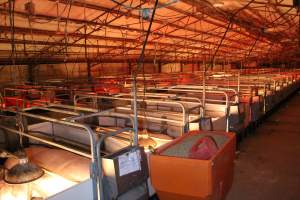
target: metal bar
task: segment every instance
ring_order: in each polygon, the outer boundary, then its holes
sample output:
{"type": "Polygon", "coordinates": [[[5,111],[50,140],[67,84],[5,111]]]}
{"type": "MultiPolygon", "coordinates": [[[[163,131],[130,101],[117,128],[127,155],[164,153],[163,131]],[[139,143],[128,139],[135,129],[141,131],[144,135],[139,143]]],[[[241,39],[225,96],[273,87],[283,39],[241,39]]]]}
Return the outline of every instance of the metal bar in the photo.
{"type": "MultiPolygon", "coordinates": [[[[206,91],[207,94],[207,92],[211,93],[215,93],[222,94],[225,96],[225,111],[224,111],[226,118],[226,132],[229,132],[229,121],[230,109],[229,98],[227,93],[226,92],[218,91],[206,91]]],[[[178,89],[157,89],[160,90],[170,91],[185,92],[190,92],[199,93],[203,93],[203,91],[194,90],[178,89]]],[[[219,102],[221,101],[215,100],[217,103],[217,101],[219,102]]]]}
{"type": "MultiPolygon", "coordinates": [[[[92,98],[101,99],[120,100],[129,101],[134,102],[135,100],[136,99],[126,98],[120,98],[104,96],[91,95],[79,94],[75,94],[74,97],[74,105],[76,105],[79,99],[80,100],[89,98],[94,99],[92,98]]],[[[182,121],[184,125],[186,121],[186,110],[183,104],[178,102],[170,101],[164,101],[150,100],[146,100],[138,99],[135,101],[140,102],[144,101],[146,102],[153,103],[157,103],[169,105],[176,105],[182,108],[183,117],[182,121]]]]}
{"type": "Polygon", "coordinates": [[[88,135],[89,135],[90,143],[91,157],[92,163],[91,165],[92,169],[90,173],[91,179],[92,177],[93,187],[93,199],[97,199],[98,197],[97,186],[96,188],[97,182],[97,174],[95,174],[97,162],[96,145],[96,137],[93,131],[87,125],[76,123],[60,120],[54,119],[49,117],[45,117],[40,115],[36,115],[23,112],[18,112],[18,113],[22,118],[22,116],[29,117],[37,119],[39,119],[55,123],[71,126],[81,128],[87,131],[88,135]]]}
{"type": "Polygon", "coordinates": [[[103,190],[102,173],[102,167],[101,150],[100,152],[102,144],[107,137],[111,137],[121,133],[125,131],[129,131],[132,129],[128,128],[124,128],[116,131],[110,132],[102,136],[99,140],[96,145],[96,154],[98,158],[99,158],[97,164],[98,174],[97,178],[98,177],[97,181],[98,185],[99,200],[103,200],[104,199],[103,190]]]}
{"type": "Polygon", "coordinates": [[[62,113],[75,116],[79,116],[80,114],[76,112],[67,111],[63,110],[57,109],[52,108],[44,107],[33,106],[33,107],[23,109],[23,111],[26,111],[24,112],[37,109],[49,111],[53,112],[62,113]]]}
{"type": "MultiPolygon", "coordinates": [[[[200,107],[202,110],[199,111],[199,116],[201,116],[203,112],[204,108],[202,104],[202,102],[199,98],[195,97],[190,97],[180,96],[172,94],[168,94],[164,93],[165,94],[157,93],[139,93],[136,95],[143,97],[155,97],[164,98],[166,99],[175,101],[180,103],[191,104],[198,104],[197,107],[200,107]],[[199,102],[197,103],[193,102],[181,101],[184,100],[184,99],[189,100],[195,100],[199,102]],[[177,99],[172,99],[172,97],[175,98],[177,99]],[[178,100],[181,99],[183,99],[182,100],[178,100]]],[[[120,97],[123,98],[123,97],[128,95],[129,94],[121,93],[117,95],[116,96],[116,97],[120,97]]],[[[190,107],[189,112],[192,110],[190,107]]]]}
{"type": "Polygon", "coordinates": [[[63,149],[76,154],[86,157],[91,159],[92,158],[91,154],[88,154],[84,152],[76,150],[77,149],[70,148],[66,146],[44,139],[42,139],[38,137],[28,134],[24,132],[19,131],[11,128],[9,128],[0,124],[0,128],[1,128],[13,133],[18,134],[21,136],[24,136],[37,141],[53,146],[58,148],[63,149]]]}
{"type": "Polygon", "coordinates": [[[97,109],[86,108],[84,107],[72,106],[60,104],[55,104],[51,103],[47,105],[50,107],[56,107],[68,109],[81,111],[95,112],[99,112],[98,111],[97,109]]]}

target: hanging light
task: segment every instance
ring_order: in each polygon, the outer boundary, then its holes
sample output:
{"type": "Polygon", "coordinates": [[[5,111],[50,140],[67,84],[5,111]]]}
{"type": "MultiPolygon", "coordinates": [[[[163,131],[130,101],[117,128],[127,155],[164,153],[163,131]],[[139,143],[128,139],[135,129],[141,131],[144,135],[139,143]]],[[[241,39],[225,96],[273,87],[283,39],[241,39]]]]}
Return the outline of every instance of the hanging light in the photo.
{"type": "Polygon", "coordinates": [[[31,200],[32,199],[32,195],[31,182],[32,182],[38,179],[44,175],[44,171],[41,168],[34,164],[29,162],[27,157],[25,153],[23,152],[18,152],[18,156],[5,151],[0,152],[0,157],[4,158],[10,158],[10,157],[14,158],[18,160],[18,163],[11,168],[5,171],[4,174],[4,181],[9,184],[18,185],[23,185],[27,186],[27,194],[21,194],[22,198],[24,196],[27,200],[31,200]]]}
{"type": "Polygon", "coordinates": [[[138,142],[140,146],[142,146],[146,149],[150,149],[151,147],[153,148],[157,146],[157,144],[154,139],[151,138],[147,130],[145,130],[147,129],[143,130],[142,134],[139,134],[138,138],[138,142]]]}
{"type": "Polygon", "coordinates": [[[19,163],[14,166],[10,169],[6,171],[4,177],[4,181],[10,184],[22,184],[31,182],[41,177],[44,173],[44,171],[39,167],[33,163],[28,162],[28,158],[24,156],[20,158],[18,158],[19,163]]]}

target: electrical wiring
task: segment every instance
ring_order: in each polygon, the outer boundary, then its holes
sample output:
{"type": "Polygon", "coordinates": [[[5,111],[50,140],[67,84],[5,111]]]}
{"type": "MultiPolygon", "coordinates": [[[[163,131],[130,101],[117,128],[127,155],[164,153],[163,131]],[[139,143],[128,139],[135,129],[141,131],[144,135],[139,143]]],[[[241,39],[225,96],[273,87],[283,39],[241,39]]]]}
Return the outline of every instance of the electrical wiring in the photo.
{"type": "MultiPolygon", "coordinates": [[[[32,20],[32,15],[28,15],[28,19],[27,17],[28,21],[28,24],[29,26],[31,39],[33,42],[34,51],[37,51],[37,45],[35,44],[34,35],[33,37],[34,33],[33,35],[32,20]]],[[[32,3],[32,0],[30,0],[30,3],[32,3]]],[[[36,58],[35,61],[36,63],[36,58]]]]}
{"type": "MultiPolygon", "coordinates": [[[[140,24],[141,28],[139,28],[143,30],[144,20],[143,19],[145,18],[141,17],[139,18],[140,20],[140,24]]],[[[143,32],[145,31],[141,32],[141,34],[139,38],[136,40],[140,39],[139,40],[143,39],[143,32]]],[[[185,16],[183,17],[184,18],[185,18],[185,16]]],[[[177,19],[176,21],[178,21],[177,19]]],[[[165,26],[165,25],[164,24],[164,26],[165,26]]],[[[156,37],[156,39],[157,39],[157,38],[156,37]]],[[[155,39],[154,38],[154,40],[155,40],[155,39]]],[[[153,41],[153,40],[152,39],[152,41],[153,41]]],[[[181,18],[182,18],[182,17],[181,17],[181,18]]]]}
{"type": "MultiPolygon", "coordinates": [[[[170,15],[161,15],[157,13],[156,12],[156,16],[163,18],[173,18],[171,17],[177,18],[178,15],[178,19],[180,16],[181,18],[183,14],[182,13],[170,15]]],[[[194,8],[192,7],[189,8],[185,10],[182,11],[184,12],[188,12],[194,8]]]]}
{"type": "MultiPolygon", "coordinates": [[[[32,17],[32,21],[35,23],[42,24],[46,24],[54,21],[58,21],[62,16],[66,10],[66,8],[69,6],[67,5],[66,4],[60,14],[57,13],[57,16],[55,18],[43,21],[37,21],[39,18],[33,15],[32,17]]],[[[58,2],[57,3],[58,5],[58,2]]],[[[58,10],[58,7],[57,8],[58,10]]]]}
{"type": "MultiPolygon", "coordinates": [[[[220,42],[215,51],[212,57],[211,62],[212,64],[215,60],[215,58],[220,48],[223,43],[224,39],[225,39],[228,32],[232,24],[232,21],[237,14],[248,7],[249,5],[255,1],[256,0],[252,0],[243,7],[239,9],[235,12],[234,12],[232,16],[231,16],[226,29],[222,37],[220,42]]],[[[208,68],[205,68],[205,72],[207,69],[208,68]]]]}
{"type": "MultiPolygon", "coordinates": [[[[192,40],[188,40],[192,37],[193,37],[199,34],[199,33],[204,35],[204,40],[203,38],[204,43],[200,41],[200,36],[195,38],[195,40],[199,40],[199,45],[198,43],[197,47],[202,46],[204,45],[202,44],[208,44],[208,42],[211,42],[215,43],[212,48],[213,48],[213,51],[215,51],[218,44],[227,26],[227,24],[220,23],[226,21],[226,19],[221,19],[220,16],[222,15],[217,15],[218,19],[215,19],[216,23],[215,25],[213,24],[212,26],[209,21],[214,22],[214,16],[213,16],[215,12],[212,12],[211,18],[208,18],[208,21],[203,21],[205,25],[205,27],[203,29],[198,27],[198,23],[196,25],[194,29],[194,25],[188,26],[190,25],[185,26],[186,18],[180,21],[176,22],[174,22],[174,26],[170,25],[166,25],[166,28],[162,27],[160,30],[160,31],[168,29],[168,33],[172,28],[176,28],[177,25],[179,27],[181,31],[178,31],[170,34],[171,36],[173,35],[176,37],[172,37],[173,40],[170,39],[172,38],[166,37],[166,40],[162,34],[155,34],[160,32],[159,31],[155,32],[156,31],[152,31],[149,40],[150,42],[153,39],[160,38],[158,39],[157,39],[158,45],[156,50],[157,56],[161,53],[159,52],[163,52],[163,49],[166,48],[170,49],[170,50],[174,48],[178,48],[178,46],[171,47],[172,43],[177,44],[179,43],[177,42],[181,42],[180,44],[184,44],[184,43],[189,46],[184,47],[181,48],[185,51],[187,47],[191,52],[195,50],[196,53],[196,49],[191,46],[193,48],[189,48],[190,45],[193,45],[196,46],[196,44],[191,42],[195,42],[192,40]],[[169,44],[165,47],[159,48],[160,44],[159,42],[163,43],[164,42],[169,44]],[[210,31],[209,29],[213,28],[211,27],[215,27],[218,26],[219,28],[218,30],[214,31],[210,31]],[[201,30],[204,33],[200,33],[201,30]],[[207,39],[208,41],[207,43],[205,42],[207,39]],[[206,32],[209,32],[207,35],[206,32]],[[187,29],[184,28],[187,27],[187,29]],[[217,20],[220,19],[219,21],[217,20]],[[188,41],[183,41],[186,40],[188,41]],[[186,29],[186,33],[185,31],[186,29]],[[180,38],[181,36],[182,38],[180,38]],[[181,40],[182,39],[182,43],[181,40]],[[196,33],[197,31],[197,34],[196,33]],[[178,36],[180,37],[177,37],[178,36]],[[208,36],[210,37],[207,37],[208,36]]],[[[99,31],[97,31],[98,29],[102,26],[99,24],[93,22],[99,22],[103,20],[102,25],[103,23],[103,27],[107,27],[105,35],[109,35],[118,37],[119,38],[122,34],[125,43],[124,42],[124,51],[122,55],[126,58],[127,53],[125,52],[128,51],[128,53],[132,52],[136,52],[136,50],[126,50],[131,48],[125,48],[126,44],[128,46],[134,46],[136,43],[138,46],[139,41],[141,41],[145,38],[143,37],[139,37],[139,35],[144,35],[145,33],[145,31],[140,29],[143,29],[143,27],[140,28],[140,27],[136,25],[139,24],[142,26],[147,26],[148,22],[149,24],[149,19],[145,20],[145,19],[140,18],[140,22],[137,22],[139,17],[138,18],[138,14],[137,10],[142,10],[144,6],[145,7],[151,11],[150,13],[151,15],[152,10],[154,9],[149,7],[152,6],[154,2],[150,0],[151,4],[146,5],[148,1],[140,1],[142,2],[146,2],[146,3],[146,4],[139,7],[132,11],[132,13],[127,15],[128,14],[120,14],[117,16],[122,16],[122,19],[112,22],[112,24],[108,24],[108,25],[104,23],[104,18],[105,20],[106,15],[104,15],[98,19],[97,19],[93,21],[92,20],[92,16],[88,15],[88,19],[86,19],[90,21],[91,22],[87,22],[86,26],[88,27],[87,29],[89,33],[92,30],[94,30],[98,32],[94,33],[96,34],[91,34],[91,37],[87,36],[89,41],[88,40],[88,44],[96,41],[97,37],[98,36],[99,36],[103,37],[104,33],[104,31],[103,29],[99,31]],[[126,24],[126,26],[132,26],[132,31],[130,28],[125,35],[125,32],[117,29],[123,29],[124,26],[119,26],[118,28],[118,24],[126,24]],[[129,19],[125,22],[124,18],[129,19]],[[135,38],[139,38],[135,41],[134,40],[135,38]],[[128,40],[125,39],[128,38],[128,40]],[[129,23],[126,22],[128,21],[129,23]],[[134,22],[136,23],[131,23],[134,22]],[[109,26],[112,25],[111,27],[109,26]],[[89,19],[90,17],[91,19],[89,19]],[[121,31],[121,35],[120,33],[121,31]],[[123,23],[124,22],[126,23],[123,23]]],[[[254,40],[255,40],[255,36],[249,37],[251,36],[252,30],[253,29],[247,31],[247,27],[249,27],[250,26],[246,23],[245,22],[245,26],[246,27],[242,26],[242,21],[240,26],[245,28],[238,30],[239,26],[240,23],[239,23],[238,19],[241,18],[241,20],[244,20],[247,15],[247,13],[246,12],[244,17],[244,12],[243,12],[239,14],[233,22],[232,24],[236,24],[235,23],[237,24],[233,26],[235,27],[230,27],[229,33],[225,37],[225,38],[221,47],[220,46],[220,51],[218,55],[217,54],[218,59],[217,60],[223,55],[223,56],[225,55],[224,51],[226,51],[230,48],[233,47],[232,49],[236,47],[242,48],[247,47],[247,44],[245,43],[253,44],[254,40]],[[240,40],[244,45],[244,43],[246,44],[241,47],[237,45],[240,40]],[[237,34],[245,36],[246,37],[240,38],[235,36],[235,35],[235,33],[237,34]],[[234,32],[231,32],[232,30],[231,28],[235,29],[234,32]],[[250,36],[246,36],[248,35],[250,35],[250,36]]],[[[52,31],[51,29],[54,27],[55,30],[55,23],[56,21],[51,23],[51,21],[55,20],[59,20],[59,16],[59,15],[63,14],[62,16],[63,18],[60,24],[61,24],[61,26],[60,28],[62,31],[60,31],[52,35],[55,35],[55,39],[61,40],[60,39],[61,37],[63,40],[63,26],[65,25],[66,17],[65,19],[67,12],[66,14],[66,11],[69,7],[69,3],[68,5],[69,0],[66,1],[63,1],[68,4],[64,7],[63,5],[64,5],[63,3],[59,3],[60,6],[58,11],[60,12],[58,13],[55,12],[55,8],[53,8],[53,12],[51,13],[47,13],[48,16],[49,14],[49,18],[48,17],[44,15],[45,17],[46,18],[41,17],[43,16],[42,14],[40,18],[37,16],[39,16],[37,13],[36,17],[34,14],[32,15],[31,16],[32,27],[38,29],[38,28],[47,30],[52,31]],[[39,26],[33,23],[40,23],[38,22],[45,23],[49,20],[46,19],[53,19],[48,21],[50,22],[49,26],[39,26]],[[66,10],[65,11],[64,13],[62,13],[62,9],[66,10]],[[44,19],[46,20],[46,21],[41,20],[44,19]],[[56,17],[57,15],[58,17],[56,17]],[[51,15],[53,16],[50,16],[51,15]]],[[[80,29],[82,30],[76,32],[74,31],[74,35],[71,36],[71,32],[76,29],[85,23],[86,22],[80,21],[76,22],[75,19],[77,17],[74,17],[77,11],[73,10],[73,9],[75,6],[74,5],[71,11],[71,19],[69,19],[68,32],[66,33],[68,36],[68,43],[66,43],[67,45],[68,51],[75,51],[75,52],[80,48],[77,48],[77,46],[73,48],[73,47],[71,48],[73,41],[75,42],[77,39],[77,37],[81,36],[82,38],[84,37],[82,33],[83,33],[83,29],[80,29]],[[72,18],[75,20],[73,21],[72,22],[72,18]],[[73,23],[74,21],[74,26],[73,27],[73,23]],[[74,12],[74,16],[73,14],[74,12]]],[[[155,16],[156,19],[160,20],[162,21],[158,21],[155,20],[153,25],[156,27],[160,28],[160,24],[162,26],[166,24],[164,23],[172,22],[171,18],[172,19],[177,19],[178,15],[180,15],[181,14],[175,15],[176,13],[181,13],[180,11],[176,12],[175,10],[177,9],[174,9],[174,12],[169,11],[167,10],[172,10],[171,8],[167,8],[163,10],[158,10],[155,16]],[[165,13],[167,14],[171,14],[169,15],[163,15],[165,13]],[[174,14],[174,15],[170,15],[172,14],[174,14]],[[161,20],[166,20],[164,21],[161,20]],[[161,15],[159,14],[163,14],[161,15]]],[[[187,15],[191,14],[191,16],[196,15],[198,16],[194,18],[196,18],[200,20],[198,21],[202,21],[201,18],[202,14],[200,14],[202,10],[200,9],[205,9],[205,6],[204,8],[199,5],[194,5],[190,0],[190,4],[195,10],[193,12],[189,11],[189,13],[182,13],[182,16],[189,16],[187,15]],[[197,6],[197,11],[196,9],[197,6]]],[[[107,7],[107,9],[111,9],[115,11],[111,12],[117,14],[118,8],[121,12],[122,13],[126,13],[124,12],[128,10],[126,10],[122,9],[124,8],[115,4],[116,3],[108,2],[110,3],[109,5],[111,6],[104,5],[102,5],[107,7]],[[117,8],[112,8],[112,6],[114,6],[117,8]]],[[[116,50],[116,51],[114,49],[110,44],[112,44],[112,43],[121,45],[121,43],[116,40],[112,39],[106,39],[105,42],[101,43],[104,46],[106,41],[108,45],[107,50],[112,50],[115,52],[122,52],[120,50],[116,50]]],[[[292,29],[294,30],[290,30],[286,29],[285,31],[292,39],[290,40],[297,43],[293,38],[295,38],[298,36],[295,34],[297,31],[297,26],[296,26],[292,29]]],[[[61,46],[59,45],[55,45],[55,43],[49,45],[50,50],[50,55],[57,55],[62,54],[64,52],[63,50],[61,51],[62,53],[59,53],[59,52],[56,54],[54,50],[58,49],[61,46]]],[[[267,32],[263,33],[262,32],[262,36],[260,40],[258,41],[259,45],[260,46],[261,41],[265,40],[266,41],[267,41],[267,36],[269,35],[271,38],[273,34],[274,35],[274,39],[277,33],[271,33],[273,32],[265,33],[267,32]]],[[[48,52],[47,51],[48,49],[46,45],[42,49],[40,45],[38,45],[37,48],[37,53],[38,51],[43,52],[43,51],[46,53],[42,55],[47,55],[48,52]],[[44,49],[46,50],[43,50],[44,49]]],[[[132,1],[130,0],[125,2],[122,4],[133,6],[137,4],[139,2],[137,1],[132,1]]],[[[16,47],[17,59],[19,59],[19,51],[20,53],[22,49],[20,44],[19,46],[19,43],[15,43],[17,44],[16,47]]],[[[15,17],[16,19],[15,23],[19,25],[21,23],[20,18],[18,14],[18,11],[16,10],[15,17]]],[[[39,33],[34,28],[33,31],[34,36],[33,40],[39,39],[38,38],[41,36],[38,36],[39,33]],[[36,33],[37,32],[37,36],[36,33]]],[[[279,31],[280,31],[278,26],[283,22],[283,19],[279,19],[281,20],[276,21],[280,23],[274,23],[274,26],[276,26],[276,30],[279,31]]],[[[31,42],[31,46],[29,43],[28,48],[29,51],[33,49],[35,47],[33,42],[31,42]]],[[[256,36],[259,35],[258,29],[255,29],[258,27],[254,27],[253,32],[256,36]]],[[[48,8],[43,10],[49,10],[49,8],[61,1],[55,1],[55,4],[46,4],[49,5],[48,8]]],[[[223,9],[225,13],[227,10],[227,13],[231,12],[233,13],[236,9],[228,11],[227,7],[223,9]]],[[[258,47],[256,46],[254,50],[253,54],[251,52],[251,57],[255,54],[256,54],[258,47]]],[[[31,39],[29,33],[31,32],[27,31],[29,32],[26,32],[26,39],[31,39]]],[[[287,15],[289,18],[290,19],[294,14],[294,12],[290,13],[287,13],[287,15]]],[[[94,8],[87,8],[87,12],[94,12],[93,9],[94,8]]],[[[88,51],[89,53],[93,52],[94,48],[92,48],[88,47],[88,51]]],[[[16,4],[16,9],[22,9],[22,6],[19,6],[18,3],[16,4]],[[18,5],[18,8],[17,6],[18,5]]],[[[173,6],[179,9],[182,3],[178,3],[180,4],[173,6]]],[[[28,56],[31,56],[33,60],[34,59],[34,55],[38,55],[38,53],[36,54],[32,54],[32,53],[28,56]]],[[[6,34],[10,37],[9,33],[3,33],[3,37],[7,37],[6,34]]],[[[19,35],[19,32],[17,32],[16,33],[15,37],[17,38],[22,35],[19,35]]],[[[254,4],[250,4],[252,5],[247,9],[247,11],[253,8],[255,6],[251,6],[254,4]]],[[[267,14],[266,18],[268,18],[269,11],[270,13],[272,10],[270,11],[266,10],[267,14]]],[[[170,0],[162,0],[159,2],[168,2],[166,1],[170,2],[170,0]]],[[[107,18],[112,18],[113,16],[109,11],[109,17],[107,18]]],[[[28,25],[27,23],[23,25],[26,26],[27,30],[29,30],[31,29],[28,29],[28,25]]],[[[78,20],[82,20],[81,12],[79,18],[78,20]]],[[[121,0],[114,0],[120,3],[123,1],[121,0]]],[[[267,47],[266,46],[262,46],[261,48],[264,48],[265,51],[267,47]]],[[[16,26],[16,31],[22,31],[21,29],[17,29],[18,27],[17,28],[16,26]]],[[[188,10],[190,10],[190,8],[189,6],[183,8],[185,9],[189,8],[188,10]]],[[[281,33],[278,33],[278,36],[282,37],[282,35],[279,35],[281,33]]],[[[44,35],[43,39],[47,39],[46,35],[45,37],[44,35]]],[[[84,10],[80,8],[80,9],[78,8],[81,11],[83,11],[84,10]]],[[[8,19],[8,15],[7,13],[5,14],[7,17],[8,19]]],[[[284,41],[280,44],[284,45],[284,41]]],[[[105,53],[105,48],[103,51],[104,55],[105,53]]],[[[235,54],[230,52],[230,55],[235,54]]],[[[149,58],[152,54],[149,53],[149,58]]],[[[146,72],[148,71],[147,68],[145,68],[146,72]]],[[[202,51],[207,52],[205,49],[202,51]]],[[[27,3],[30,0],[26,0],[27,3]]],[[[150,48],[151,45],[150,44],[148,48],[150,48]]],[[[247,51],[249,51],[249,48],[247,48],[247,51]]],[[[81,48],[81,52],[85,52],[82,50],[81,48]]],[[[233,50],[237,52],[239,51],[237,50],[233,50]]],[[[6,29],[6,32],[9,32],[9,30],[7,31],[6,29]]],[[[62,43],[64,43],[64,42],[62,39],[62,43]]],[[[199,48],[199,52],[201,51],[199,48]]],[[[182,50],[183,54],[186,54],[183,52],[182,50]]],[[[37,61],[38,63],[38,59],[39,59],[38,57],[37,61]]],[[[24,43],[27,42],[26,40],[24,43]]],[[[101,3],[102,2],[98,3],[101,4],[101,3]]],[[[289,8],[285,9],[288,10],[288,9],[289,8]]],[[[233,15],[231,14],[230,14],[228,15],[233,15]]],[[[261,18],[264,19],[264,18],[265,17],[261,18]]],[[[275,17],[272,18],[275,19],[275,17]]],[[[193,20],[195,19],[193,18],[192,18],[193,20]]],[[[145,51],[148,52],[148,50],[145,51]]],[[[19,1],[15,1],[17,2],[18,2],[19,1]]],[[[158,7],[159,9],[159,4],[158,7]]],[[[38,11],[40,10],[39,8],[38,11]]],[[[275,11],[274,13],[276,14],[275,11]]],[[[6,24],[8,21],[7,19],[7,21],[6,24]]],[[[64,47],[63,45],[62,48],[64,47]]],[[[121,47],[122,48],[123,50],[123,47],[121,47]]],[[[82,2],[84,2],[83,0],[82,2]]],[[[188,5],[187,3],[186,5],[188,5]]],[[[244,3],[243,5],[245,5],[244,3]]],[[[77,9],[77,5],[76,7],[77,9]]],[[[247,21],[246,19],[245,21],[247,21]]],[[[102,40],[101,38],[100,40],[102,40]]],[[[266,43],[268,42],[264,42],[266,43]]],[[[278,48],[280,48],[279,46],[278,48]]],[[[21,14],[21,11],[20,12],[21,14]]],[[[209,13],[208,14],[209,16],[209,13]]],[[[24,14],[23,15],[24,17],[24,14]]],[[[126,30],[126,27],[125,28],[126,30]]],[[[96,48],[95,49],[96,51],[96,48]]],[[[178,52],[177,53],[178,55],[178,52]]],[[[154,57],[154,54],[153,55],[154,57]]]]}
{"type": "MultiPolygon", "coordinates": [[[[156,0],[155,3],[150,21],[143,44],[143,46],[141,51],[140,56],[137,63],[137,68],[133,71],[132,76],[133,80],[132,89],[132,93],[134,101],[133,105],[134,109],[134,131],[137,135],[138,133],[138,122],[137,115],[138,117],[137,102],[137,91],[137,75],[141,67],[142,67],[143,71],[144,83],[145,84],[144,64],[144,56],[146,47],[151,30],[152,25],[154,18],[156,9],[158,4],[158,0],[156,0]]],[[[145,99],[145,85],[144,88],[144,95],[143,99],[145,99]]],[[[135,144],[139,143],[137,142],[139,141],[134,141],[135,144]]],[[[145,115],[144,113],[145,117],[146,117],[146,113],[145,115]]],[[[146,118],[146,122],[147,122],[147,118],[146,118]]]]}
{"type": "Polygon", "coordinates": [[[0,6],[5,6],[8,2],[9,4],[9,0],[8,1],[0,3],[0,6]]]}
{"type": "Polygon", "coordinates": [[[173,19],[174,20],[182,18],[184,15],[180,15],[182,16],[170,17],[158,17],[155,19],[163,21],[172,20],[173,19]]]}
{"type": "MultiPolygon", "coordinates": [[[[137,10],[152,9],[150,8],[135,8],[131,6],[127,5],[124,4],[119,2],[116,0],[110,0],[113,2],[127,9],[131,10],[135,9],[133,10],[137,10]]],[[[158,5],[156,9],[164,8],[176,3],[180,1],[181,0],[170,0],[170,1],[162,5],[158,5]]]]}
{"type": "MultiPolygon", "coordinates": [[[[179,41],[178,41],[172,38],[170,38],[172,41],[174,45],[176,45],[180,43],[184,42],[183,46],[188,46],[186,45],[190,46],[194,44],[197,44],[197,42],[193,42],[187,43],[189,42],[185,40],[179,41]]],[[[186,38],[188,37],[186,32],[185,31],[184,35],[177,35],[175,36],[180,36],[186,38]]],[[[190,35],[188,36],[192,36],[189,38],[192,38],[201,34],[197,33],[193,35],[188,34],[190,35]]],[[[184,25],[186,27],[188,25],[189,20],[188,19],[188,23],[187,21],[184,25]]],[[[191,24],[191,23],[189,24],[190,26],[191,24]]],[[[187,48],[186,50],[188,50],[187,48]]]]}
{"type": "MultiPolygon", "coordinates": [[[[12,63],[12,66],[15,66],[16,54],[15,36],[15,26],[14,22],[15,20],[14,18],[15,2],[14,0],[10,0],[8,1],[9,5],[9,18],[11,33],[11,55],[10,55],[12,63]]],[[[16,80],[16,75],[17,74],[13,73],[12,67],[10,67],[10,71],[11,79],[14,83],[16,80]]]]}
{"type": "Polygon", "coordinates": [[[68,12],[67,17],[67,19],[65,23],[64,33],[65,47],[65,60],[66,60],[68,52],[68,36],[67,38],[68,34],[67,31],[68,21],[70,14],[70,13],[72,6],[73,0],[70,0],[68,12]]]}
{"type": "MultiPolygon", "coordinates": [[[[106,18],[104,22],[104,24],[108,24],[116,20],[114,19],[108,21],[108,19],[109,15],[107,13],[106,18]]],[[[100,26],[99,28],[95,29],[89,33],[91,33],[96,31],[100,31],[98,30],[100,29],[105,26],[100,26]]],[[[106,28],[108,27],[105,27],[105,37],[106,35],[106,28]]],[[[114,18],[119,18],[119,16],[118,16],[114,18]]],[[[123,1],[125,2],[127,0],[123,1]]],[[[107,45],[107,40],[106,43],[107,45]]]]}
{"type": "Polygon", "coordinates": [[[67,63],[64,63],[66,72],[66,76],[68,77],[66,77],[68,81],[69,79],[69,73],[67,65],[67,63]]]}

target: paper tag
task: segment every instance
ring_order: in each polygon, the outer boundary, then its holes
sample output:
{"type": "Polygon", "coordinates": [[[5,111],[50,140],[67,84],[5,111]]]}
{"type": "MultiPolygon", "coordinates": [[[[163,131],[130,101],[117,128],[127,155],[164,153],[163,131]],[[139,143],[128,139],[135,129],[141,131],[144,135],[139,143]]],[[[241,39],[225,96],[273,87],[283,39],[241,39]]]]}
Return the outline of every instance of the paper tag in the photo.
{"type": "Polygon", "coordinates": [[[130,152],[124,155],[122,155],[118,157],[119,165],[119,172],[120,176],[122,176],[136,171],[141,170],[141,156],[139,151],[133,151],[135,152],[130,152]]]}

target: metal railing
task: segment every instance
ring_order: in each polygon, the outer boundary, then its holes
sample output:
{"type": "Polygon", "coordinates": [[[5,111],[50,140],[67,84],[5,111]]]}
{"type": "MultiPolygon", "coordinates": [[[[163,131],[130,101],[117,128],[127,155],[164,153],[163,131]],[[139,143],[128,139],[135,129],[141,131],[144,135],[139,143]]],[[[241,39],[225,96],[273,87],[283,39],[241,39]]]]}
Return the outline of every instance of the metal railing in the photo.
{"type": "MultiPolygon", "coordinates": [[[[178,124],[181,128],[181,135],[186,132],[186,129],[188,129],[188,122],[189,122],[187,109],[182,102],[179,102],[165,99],[163,100],[151,100],[147,99],[143,100],[144,99],[138,99],[137,102],[144,102],[149,103],[160,104],[168,106],[176,106],[182,109],[182,116],[180,121],[162,118],[156,117],[147,116],[142,114],[138,114],[137,116],[133,116],[135,115],[129,113],[130,116],[135,117],[142,119],[156,120],[175,123],[178,124]]],[[[101,99],[112,100],[128,101],[132,103],[135,100],[131,98],[113,97],[94,95],[92,95],[79,93],[74,95],[74,103],[75,107],[77,105],[79,101],[88,99],[93,100],[94,103],[93,103],[96,108],[97,100],[101,99]]],[[[118,109],[125,110],[131,110],[130,108],[122,107],[118,107],[118,109]]],[[[199,103],[198,107],[202,107],[199,103]]],[[[193,108],[196,109],[197,107],[193,108]]]]}
{"type": "MultiPolygon", "coordinates": [[[[21,137],[26,137],[33,140],[61,149],[65,150],[84,157],[91,159],[90,174],[90,178],[92,179],[93,193],[93,200],[103,200],[104,197],[103,192],[102,167],[101,152],[100,147],[105,138],[109,137],[114,136],[123,132],[131,132],[133,135],[133,145],[137,147],[138,141],[138,135],[134,132],[132,127],[128,127],[119,129],[115,131],[112,131],[104,135],[101,135],[100,139],[97,140],[97,135],[88,125],[81,123],[77,122],[77,120],[85,119],[93,117],[118,117],[130,119],[133,125],[134,120],[126,115],[115,113],[108,112],[94,113],[87,115],[82,116],[78,116],[78,113],[75,117],[66,120],[56,119],[53,118],[35,114],[27,113],[28,110],[41,109],[55,112],[59,112],[59,110],[42,107],[34,107],[36,108],[31,108],[24,111],[16,112],[17,116],[18,117],[25,121],[28,118],[32,118],[41,120],[53,123],[81,129],[85,130],[88,135],[90,143],[90,153],[84,152],[72,147],[67,146],[63,144],[49,140],[30,134],[30,130],[26,132],[27,128],[21,130],[17,130],[0,124],[0,128],[4,130],[8,133],[17,134],[21,137]]],[[[61,111],[61,113],[66,113],[65,111],[61,111]]]]}

